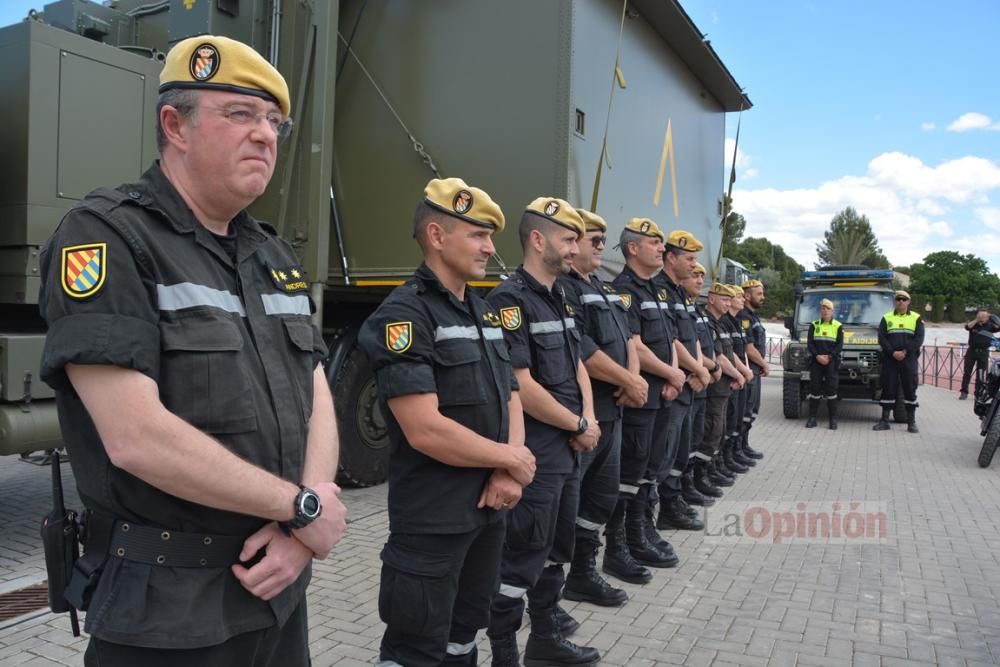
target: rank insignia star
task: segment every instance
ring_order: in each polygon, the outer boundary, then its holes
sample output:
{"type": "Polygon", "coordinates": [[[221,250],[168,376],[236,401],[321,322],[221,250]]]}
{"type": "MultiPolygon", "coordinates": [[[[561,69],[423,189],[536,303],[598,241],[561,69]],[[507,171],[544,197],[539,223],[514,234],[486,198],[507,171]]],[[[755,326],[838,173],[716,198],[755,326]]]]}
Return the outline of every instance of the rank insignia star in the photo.
{"type": "Polygon", "coordinates": [[[290,274],[291,272],[292,277],[297,279],[301,277],[301,273],[296,269],[292,268],[290,274]]]}
{"type": "Polygon", "coordinates": [[[501,322],[497,314],[491,311],[487,311],[489,312],[484,313],[483,318],[484,321],[493,326],[500,326],[501,322]]]}

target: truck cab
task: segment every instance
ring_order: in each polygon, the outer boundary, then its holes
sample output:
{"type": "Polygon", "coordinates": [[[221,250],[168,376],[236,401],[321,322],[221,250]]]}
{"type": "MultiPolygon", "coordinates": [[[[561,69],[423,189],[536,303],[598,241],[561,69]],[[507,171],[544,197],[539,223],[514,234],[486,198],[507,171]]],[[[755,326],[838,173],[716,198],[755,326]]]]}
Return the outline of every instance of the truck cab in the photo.
{"type": "MultiPolygon", "coordinates": [[[[878,328],[883,315],[893,309],[893,270],[862,267],[827,267],[820,270],[804,272],[795,287],[796,300],[794,314],[784,320],[790,339],[783,352],[783,410],[785,418],[794,419],[800,416],[802,402],[808,392],[810,359],[807,348],[808,332],[812,323],[819,319],[820,300],[829,299],[834,303],[834,318],[843,325],[844,343],[838,375],[840,380],[839,394],[841,398],[877,401],[881,394],[880,378],[881,350],[878,340],[878,328]]],[[[897,406],[897,414],[903,414],[902,408],[897,406]]]]}

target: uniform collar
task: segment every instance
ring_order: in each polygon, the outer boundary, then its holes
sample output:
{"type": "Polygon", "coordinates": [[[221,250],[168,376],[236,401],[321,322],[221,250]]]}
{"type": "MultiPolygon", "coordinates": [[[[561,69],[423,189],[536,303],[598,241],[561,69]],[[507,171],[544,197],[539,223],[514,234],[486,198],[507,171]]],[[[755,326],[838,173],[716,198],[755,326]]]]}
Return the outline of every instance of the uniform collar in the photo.
{"type": "Polygon", "coordinates": [[[624,274],[637,285],[647,286],[655,277],[655,275],[647,279],[640,277],[627,263],[622,270],[622,274],[624,274]]]}
{"type": "Polygon", "coordinates": [[[551,290],[537,280],[526,270],[522,264],[517,267],[516,272],[531,290],[546,295],[550,295],[554,293],[558,278],[553,284],[553,289],[551,290]]]}
{"type": "MultiPolygon", "coordinates": [[[[421,291],[432,289],[439,291],[443,297],[448,299],[453,305],[462,310],[468,310],[468,297],[465,303],[461,301],[446,287],[441,282],[434,272],[425,263],[421,263],[414,275],[420,283],[421,291]]],[[[468,287],[465,294],[468,296],[468,287]]]]}

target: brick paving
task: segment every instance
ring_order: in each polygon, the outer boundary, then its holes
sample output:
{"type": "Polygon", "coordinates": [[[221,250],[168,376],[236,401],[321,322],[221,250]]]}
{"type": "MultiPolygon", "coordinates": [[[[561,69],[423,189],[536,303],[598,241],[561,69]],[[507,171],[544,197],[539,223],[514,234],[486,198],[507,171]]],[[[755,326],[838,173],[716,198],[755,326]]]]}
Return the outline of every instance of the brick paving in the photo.
{"type": "MultiPolygon", "coordinates": [[[[821,427],[810,431],[780,416],[780,378],[766,378],[764,408],[752,440],[768,457],[725,495],[726,507],[747,502],[757,507],[783,509],[804,501],[812,508],[831,501],[860,501],[884,509],[887,536],[879,543],[792,540],[790,544],[706,537],[702,532],[666,533],[683,558],[678,568],[658,571],[647,586],[623,584],[632,599],[615,610],[569,602],[563,604],[582,624],[574,639],[601,648],[604,665],[1000,665],[1000,531],[1000,462],[985,471],[975,464],[981,441],[971,404],[942,389],[921,387],[920,435],[909,435],[901,424],[886,434],[870,431],[878,408],[860,402],[843,404],[840,430],[833,432],[821,427]]],[[[308,596],[313,662],[316,667],[370,665],[375,658],[382,628],[377,612],[379,551],[386,536],[385,487],[344,491],[352,519],[347,536],[328,561],[318,564],[308,596]]],[[[47,510],[49,469],[0,458],[0,594],[45,579],[37,536],[38,518],[47,510]]],[[[85,638],[72,639],[66,618],[39,612],[0,624],[0,665],[48,666],[81,665],[85,638]]],[[[482,663],[489,664],[488,642],[480,642],[482,663]]]]}

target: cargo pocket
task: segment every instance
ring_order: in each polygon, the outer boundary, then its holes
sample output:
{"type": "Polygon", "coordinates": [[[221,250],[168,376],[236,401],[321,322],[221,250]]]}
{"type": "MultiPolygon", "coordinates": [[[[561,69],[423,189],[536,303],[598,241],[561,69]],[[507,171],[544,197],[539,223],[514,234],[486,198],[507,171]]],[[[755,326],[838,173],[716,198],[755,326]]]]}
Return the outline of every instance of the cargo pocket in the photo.
{"type": "Polygon", "coordinates": [[[381,558],[383,562],[378,603],[380,618],[396,632],[423,637],[447,637],[451,622],[451,599],[453,592],[447,582],[451,568],[450,555],[423,552],[406,546],[389,542],[383,548],[381,558]]]}
{"type": "Polygon", "coordinates": [[[169,321],[160,321],[162,355],[159,385],[160,398],[166,408],[194,426],[208,433],[219,434],[241,433],[256,430],[257,424],[250,385],[246,370],[240,362],[244,342],[241,331],[227,314],[201,311],[192,311],[169,321]]]}
{"type": "Polygon", "coordinates": [[[312,408],[314,367],[314,327],[309,319],[289,317],[282,319],[283,326],[291,343],[290,350],[291,362],[289,366],[297,391],[304,419],[308,421],[311,415],[312,408]]]}
{"type": "Polygon", "coordinates": [[[507,519],[506,541],[509,547],[516,550],[537,550],[545,548],[548,519],[546,512],[547,508],[529,498],[522,498],[521,502],[508,512],[507,519]]]}
{"type": "Polygon", "coordinates": [[[472,340],[452,340],[439,343],[434,349],[435,375],[439,407],[469,405],[477,405],[486,403],[486,395],[479,369],[479,365],[482,359],[482,353],[477,343],[472,340]]]}
{"type": "Polygon", "coordinates": [[[595,303],[591,305],[590,314],[593,320],[597,342],[599,346],[604,346],[612,344],[616,340],[617,330],[614,320],[614,316],[609,306],[604,303],[595,303]]]}
{"type": "Polygon", "coordinates": [[[557,333],[533,334],[532,339],[537,348],[536,361],[536,370],[538,379],[541,384],[551,386],[560,384],[568,380],[570,376],[567,351],[565,350],[566,340],[561,332],[557,333]]]}
{"type": "Polygon", "coordinates": [[[658,309],[654,308],[648,308],[641,311],[641,338],[643,343],[647,344],[657,343],[663,341],[666,336],[665,328],[662,317],[658,309]]]}

